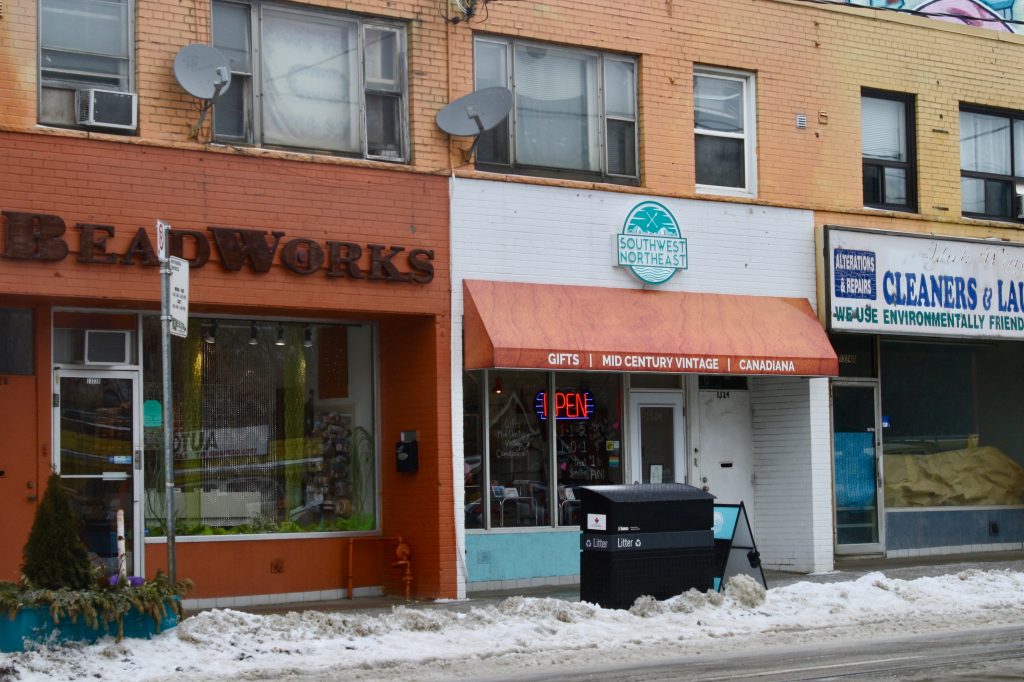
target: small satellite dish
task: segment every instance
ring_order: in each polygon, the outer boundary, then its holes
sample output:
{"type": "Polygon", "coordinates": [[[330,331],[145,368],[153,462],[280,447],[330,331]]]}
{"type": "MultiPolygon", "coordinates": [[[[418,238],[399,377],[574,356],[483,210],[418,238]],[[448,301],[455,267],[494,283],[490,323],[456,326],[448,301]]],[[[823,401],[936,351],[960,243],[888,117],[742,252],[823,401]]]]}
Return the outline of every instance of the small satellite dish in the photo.
{"type": "Polygon", "coordinates": [[[438,127],[448,134],[456,136],[476,136],[499,125],[507,117],[513,106],[513,96],[511,91],[504,87],[492,87],[476,91],[451,102],[438,113],[436,119],[438,127]]]}
{"type": "Polygon", "coordinates": [[[181,48],[174,61],[174,75],[184,90],[198,99],[210,100],[228,89],[231,80],[230,63],[221,51],[211,46],[203,44],[191,44],[181,48]]]}

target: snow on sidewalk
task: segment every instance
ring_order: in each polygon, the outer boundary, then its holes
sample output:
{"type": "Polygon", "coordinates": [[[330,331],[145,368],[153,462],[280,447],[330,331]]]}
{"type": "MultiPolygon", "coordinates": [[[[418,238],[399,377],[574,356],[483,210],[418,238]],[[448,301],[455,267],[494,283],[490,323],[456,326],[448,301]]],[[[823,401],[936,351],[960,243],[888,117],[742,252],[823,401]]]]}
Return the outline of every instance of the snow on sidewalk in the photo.
{"type": "Polygon", "coordinates": [[[801,582],[766,591],[744,575],[731,581],[725,594],[690,592],[663,602],[642,598],[628,611],[610,610],[579,602],[520,597],[466,609],[396,607],[389,612],[368,613],[306,611],[275,615],[256,615],[227,609],[198,614],[152,640],[103,641],[91,646],[43,647],[26,653],[0,655],[0,679],[24,680],[79,679],[127,680],[276,679],[284,677],[338,679],[422,679],[518,670],[525,666],[582,665],[600,649],[603,663],[615,661],[648,660],[655,654],[678,656],[736,649],[739,637],[744,647],[815,642],[833,638],[868,638],[886,633],[910,634],[948,628],[1024,621],[1024,572],[970,569],[951,575],[900,581],[875,572],[849,582],[827,583],[801,582]]]}

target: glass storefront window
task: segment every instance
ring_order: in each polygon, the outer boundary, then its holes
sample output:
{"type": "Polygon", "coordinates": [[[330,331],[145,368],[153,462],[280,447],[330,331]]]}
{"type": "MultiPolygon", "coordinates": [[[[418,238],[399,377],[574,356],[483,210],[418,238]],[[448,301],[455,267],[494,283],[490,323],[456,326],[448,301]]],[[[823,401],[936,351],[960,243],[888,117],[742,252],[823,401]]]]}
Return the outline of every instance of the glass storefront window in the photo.
{"type": "Polygon", "coordinates": [[[464,373],[463,382],[464,415],[465,525],[468,529],[485,527],[484,504],[489,504],[491,528],[530,526],[579,525],[580,506],[575,491],[583,486],[622,483],[622,425],[621,382],[618,374],[604,374],[493,371],[464,373]],[[485,476],[483,442],[489,445],[489,459],[485,476]],[[550,447],[551,418],[554,417],[555,448],[550,447]],[[552,376],[557,381],[553,397],[549,395],[552,376]],[[556,486],[550,483],[552,471],[556,472],[556,486]],[[483,400],[487,400],[487,419],[483,412],[483,400]]]}
{"type": "MultiPolygon", "coordinates": [[[[355,326],[192,318],[188,338],[172,340],[176,534],[201,535],[371,530],[377,527],[376,497],[377,459],[374,437],[373,331],[369,325],[355,326]]],[[[147,535],[163,535],[165,513],[162,429],[160,421],[162,394],[159,318],[147,316],[143,323],[144,368],[145,512],[147,535]]]]}
{"type": "Polygon", "coordinates": [[[491,372],[488,376],[490,384],[488,394],[489,482],[491,526],[496,527],[549,525],[548,500],[550,460],[547,429],[535,409],[535,395],[546,388],[548,375],[541,372],[491,372]]]}
{"type": "Polygon", "coordinates": [[[1024,357],[1013,342],[991,342],[968,344],[947,344],[883,340],[880,352],[885,502],[887,508],[953,506],[1024,505],[1024,437],[1018,407],[1024,400],[1024,357]]]}

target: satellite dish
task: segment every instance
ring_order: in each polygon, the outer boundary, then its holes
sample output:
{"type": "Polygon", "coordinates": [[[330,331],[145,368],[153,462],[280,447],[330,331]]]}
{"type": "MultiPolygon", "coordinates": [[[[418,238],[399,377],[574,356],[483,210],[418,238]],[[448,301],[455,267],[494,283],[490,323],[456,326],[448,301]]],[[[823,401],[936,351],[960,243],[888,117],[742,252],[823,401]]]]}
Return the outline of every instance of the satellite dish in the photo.
{"type": "Polygon", "coordinates": [[[174,61],[174,75],[183,89],[194,97],[205,100],[211,100],[229,88],[231,78],[230,63],[221,51],[209,45],[201,44],[192,44],[181,48],[174,61]]]}
{"type": "Polygon", "coordinates": [[[504,87],[492,87],[476,91],[451,102],[438,113],[436,119],[438,127],[448,134],[456,136],[476,136],[499,125],[507,117],[513,106],[513,96],[511,91],[504,87]]]}

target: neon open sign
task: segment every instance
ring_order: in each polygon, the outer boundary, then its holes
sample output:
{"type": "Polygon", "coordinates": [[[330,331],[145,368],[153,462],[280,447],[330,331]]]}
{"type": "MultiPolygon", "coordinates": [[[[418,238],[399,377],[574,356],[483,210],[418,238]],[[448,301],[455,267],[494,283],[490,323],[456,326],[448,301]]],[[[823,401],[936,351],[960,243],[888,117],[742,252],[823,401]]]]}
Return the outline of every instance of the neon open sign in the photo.
{"type": "MultiPolygon", "coordinates": [[[[556,391],[554,401],[556,420],[589,420],[594,410],[594,400],[589,391],[584,390],[578,391],[556,391]]],[[[549,413],[548,395],[546,391],[539,391],[535,398],[535,407],[538,417],[542,420],[547,420],[549,413]]]]}

